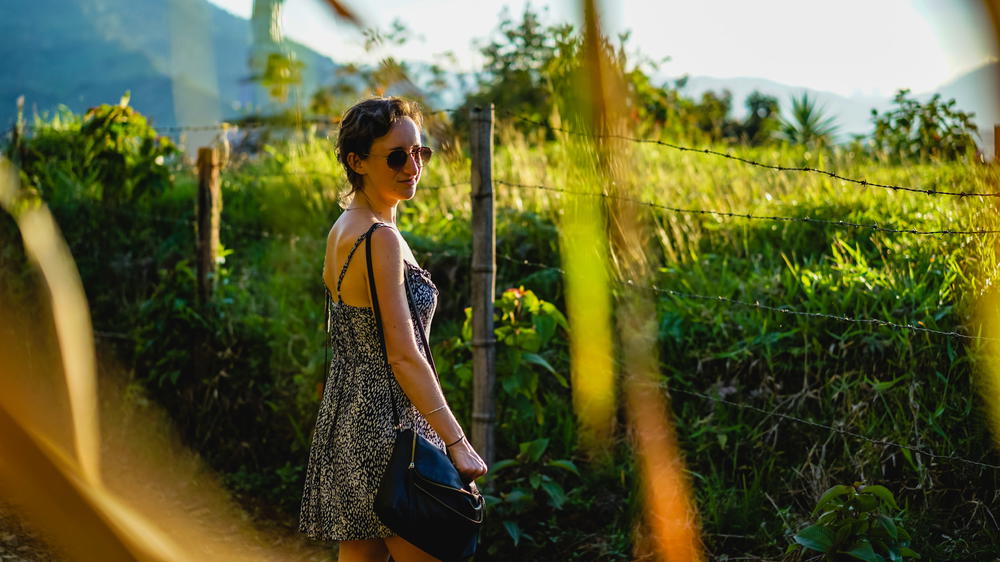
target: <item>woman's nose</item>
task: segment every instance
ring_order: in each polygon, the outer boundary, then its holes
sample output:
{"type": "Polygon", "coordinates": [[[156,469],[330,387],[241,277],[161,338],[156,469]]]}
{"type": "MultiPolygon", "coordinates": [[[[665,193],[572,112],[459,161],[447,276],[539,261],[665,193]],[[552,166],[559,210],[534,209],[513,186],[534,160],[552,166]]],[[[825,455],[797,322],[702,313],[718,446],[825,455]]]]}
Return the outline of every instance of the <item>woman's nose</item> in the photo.
{"type": "Polygon", "coordinates": [[[416,173],[422,166],[422,161],[421,163],[419,152],[409,152],[407,156],[406,164],[404,165],[404,169],[407,173],[412,175],[416,173]]]}

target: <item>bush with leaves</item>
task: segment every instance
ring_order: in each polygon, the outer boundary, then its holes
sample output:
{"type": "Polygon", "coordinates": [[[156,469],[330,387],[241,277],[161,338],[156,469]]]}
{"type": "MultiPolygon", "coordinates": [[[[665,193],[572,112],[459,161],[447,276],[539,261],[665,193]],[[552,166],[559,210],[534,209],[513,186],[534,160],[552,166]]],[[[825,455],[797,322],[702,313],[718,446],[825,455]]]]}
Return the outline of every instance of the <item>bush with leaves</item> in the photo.
{"type": "Polygon", "coordinates": [[[893,100],[896,107],[881,114],[874,108],[871,113],[875,129],[872,138],[872,147],[876,155],[893,163],[920,161],[959,160],[963,159],[972,160],[976,154],[976,140],[978,130],[972,119],[975,114],[957,109],[955,99],[942,103],[940,94],[934,94],[925,104],[908,97],[909,89],[899,89],[893,100]]]}
{"type": "MultiPolygon", "coordinates": [[[[517,455],[494,463],[483,483],[492,489],[485,495],[491,518],[498,519],[515,548],[523,541],[542,543],[553,540],[559,533],[559,525],[554,513],[561,510],[568,501],[567,488],[568,478],[575,484],[579,482],[580,473],[576,465],[569,459],[553,459],[546,454],[550,439],[541,438],[521,443],[517,455]]],[[[496,553],[504,545],[488,545],[487,552],[496,553]]]]}
{"type": "Polygon", "coordinates": [[[127,92],[116,105],[102,104],[79,116],[62,107],[53,115],[45,118],[36,116],[26,135],[16,137],[6,147],[6,154],[20,165],[20,180],[27,197],[39,197],[48,205],[69,245],[85,285],[97,330],[123,332],[134,323],[135,305],[143,299],[156,274],[155,262],[176,245],[186,243],[193,229],[180,229],[166,217],[182,220],[193,208],[188,201],[168,209],[160,204],[172,198],[171,192],[179,169],[181,152],[168,138],[159,136],[144,116],[129,106],[129,96],[127,92]]]}
{"type": "Polygon", "coordinates": [[[793,537],[796,544],[790,545],[788,553],[800,547],[825,554],[824,559],[833,561],[856,559],[870,562],[901,561],[907,558],[920,558],[919,554],[909,547],[911,538],[908,532],[901,526],[899,515],[890,515],[900,510],[893,495],[885,486],[856,483],[852,485],[837,485],[826,491],[820,498],[812,514],[818,516],[815,523],[803,529],[793,537]]]}
{"type": "MultiPolygon", "coordinates": [[[[540,435],[550,435],[561,447],[557,454],[568,454],[575,442],[575,422],[571,406],[569,383],[565,374],[568,370],[568,344],[565,337],[558,337],[560,331],[568,331],[567,319],[553,304],[542,300],[523,287],[507,289],[495,302],[494,331],[497,342],[495,370],[498,394],[496,407],[498,424],[496,428],[498,454],[510,454],[523,442],[535,439],[540,435]]],[[[471,419],[471,410],[472,362],[471,349],[472,333],[471,308],[465,308],[466,318],[461,334],[440,344],[435,356],[440,372],[450,374],[442,377],[442,382],[451,399],[452,407],[463,419],[471,419]]]]}
{"type": "MultiPolygon", "coordinates": [[[[290,509],[297,505],[304,473],[304,453],[308,448],[307,431],[297,419],[296,394],[301,381],[271,369],[271,344],[275,331],[272,320],[245,282],[223,263],[218,268],[215,291],[207,303],[197,303],[195,275],[191,263],[182,258],[171,267],[162,267],[158,273],[159,282],[139,310],[134,336],[137,376],[172,415],[184,440],[201,453],[213,468],[222,471],[231,487],[290,509]]],[[[219,259],[227,258],[233,251],[223,248],[219,259]]]]}
{"type": "Polygon", "coordinates": [[[127,92],[116,105],[103,104],[90,109],[81,117],[64,110],[48,121],[36,118],[30,135],[9,146],[8,155],[20,164],[22,184],[39,190],[46,201],[55,206],[82,198],[97,202],[104,207],[117,209],[125,206],[132,212],[173,185],[174,164],[179,163],[180,151],[169,139],[158,135],[144,116],[128,106],[130,96],[127,92]]]}

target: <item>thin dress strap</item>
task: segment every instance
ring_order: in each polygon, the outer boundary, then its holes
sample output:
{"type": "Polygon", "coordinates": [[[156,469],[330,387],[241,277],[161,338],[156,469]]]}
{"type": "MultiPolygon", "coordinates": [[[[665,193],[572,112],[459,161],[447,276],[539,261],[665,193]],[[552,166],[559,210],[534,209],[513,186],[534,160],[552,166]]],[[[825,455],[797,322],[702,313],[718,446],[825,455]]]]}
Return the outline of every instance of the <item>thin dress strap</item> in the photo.
{"type": "MultiPolygon", "coordinates": [[[[379,226],[390,226],[386,223],[376,222],[367,231],[358,238],[351,250],[346,261],[337,284],[338,301],[343,304],[340,294],[340,284],[352,256],[362,240],[369,239],[367,247],[368,251],[367,257],[371,298],[372,298],[372,312],[375,319],[379,337],[382,345],[383,355],[388,359],[385,349],[384,336],[382,332],[378,306],[377,295],[373,293],[374,283],[371,272],[370,236],[379,226]]],[[[341,406],[341,398],[344,386],[340,384],[337,389],[337,400],[333,420],[333,426],[335,429],[341,406]]],[[[399,416],[394,402],[392,402],[394,427],[400,427],[399,416]]],[[[358,341],[354,331],[354,325],[350,322],[346,322],[352,334],[353,341],[358,341]]],[[[328,311],[328,336],[330,324],[328,311]]],[[[330,302],[329,292],[327,289],[328,303],[330,302]]],[[[329,348],[331,341],[327,343],[329,348]]]]}
{"type": "Polygon", "coordinates": [[[339,275],[336,287],[338,302],[343,304],[340,291],[341,285],[352,257],[362,241],[379,226],[389,226],[384,223],[378,222],[372,225],[366,232],[359,236],[351,249],[339,275]]]}

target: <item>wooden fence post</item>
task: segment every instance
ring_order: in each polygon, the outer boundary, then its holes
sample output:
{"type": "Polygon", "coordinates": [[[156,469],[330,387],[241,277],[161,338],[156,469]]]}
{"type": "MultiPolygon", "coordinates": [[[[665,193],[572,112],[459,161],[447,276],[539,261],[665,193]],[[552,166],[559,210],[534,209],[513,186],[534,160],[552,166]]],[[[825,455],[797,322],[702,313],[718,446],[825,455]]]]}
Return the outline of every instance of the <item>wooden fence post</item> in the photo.
{"type": "Polygon", "coordinates": [[[22,154],[23,149],[22,146],[25,125],[23,116],[24,100],[24,95],[19,95],[16,101],[16,119],[12,131],[11,152],[14,165],[20,167],[23,161],[22,154]]]}
{"type": "Polygon", "coordinates": [[[994,124],[994,159],[993,163],[996,165],[1000,164],[1000,124],[994,124]]]}
{"type": "Polygon", "coordinates": [[[200,305],[206,304],[211,296],[217,269],[216,263],[222,204],[220,182],[218,153],[215,149],[202,147],[198,149],[197,163],[199,183],[197,205],[197,260],[197,297],[200,305]]]}
{"type": "Polygon", "coordinates": [[[492,177],[493,137],[493,104],[485,108],[473,107],[470,111],[470,125],[472,236],[472,271],[471,284],[472,316],[473,384],[472,444],[488,465],[492,465],[495,456],[494,435],[495,409],[495,342],[493,316],[495,289],[495,240],[494,197],[492,177]]]}

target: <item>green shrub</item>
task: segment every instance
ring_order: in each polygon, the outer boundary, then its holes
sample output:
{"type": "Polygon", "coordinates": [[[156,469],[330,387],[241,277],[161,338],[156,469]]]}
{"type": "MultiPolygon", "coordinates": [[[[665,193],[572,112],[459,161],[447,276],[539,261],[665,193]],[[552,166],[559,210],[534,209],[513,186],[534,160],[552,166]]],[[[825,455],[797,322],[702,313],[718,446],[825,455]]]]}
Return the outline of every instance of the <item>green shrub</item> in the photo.
{"type": "Polygon", "coordinates": [[[161,194],[171,186],[180,151],[168,138],[159,136],[143,116],[128,105],[129,97],[127,92],[118,105],[103,104],[90,109],[81,117],[64,110],[47,122],[37,117],[31,135],[8,148],[8,153],[20,162],[23,185],[38,189],[45,200],[51,205],[89,200],[107,208],[135,210],[139,207],[147,208],[152,199],[161,194]]]}
{"type": "MultiPolygon", "coordinates": [[[[523,287],[507,289],[495,302],[494,331],[497,342],[496,348],[497,420],[496,430],[498,454],[512,455],[523,442],[534,440],[543,435],[552,436],[558,455],[571,454],[575,441],[575,419],[572,413],[568,377],[568,344],[565,334],[569,326],[563,314],[550,303],[542,300],[523,287]]],[[[440,358],[434,356],[442,373],[442,383],[460,417],[471,421],[472,367],[471,343],[472,337],[471,308],[466,308],[466,317],[461,334],[443,342],[438,346],[440,358]]]]}
{"type": "Polygon", "coordinates": [[[893,494],[884,486],[855,483],[851,485],[838,485],[831,488],[822,495],[812,513],[817,522],[798,532],[794,537],[796,544],[789,547],[790,552],[799,546],[825,554],[824,559],[834,561],[838,560],[857,559],[869,562],[900,561],[906,558],[920,558],[919,554],[909,548],[911,536],[902,526],[899,515],[893,513],[899,510],[893,494]]]}

